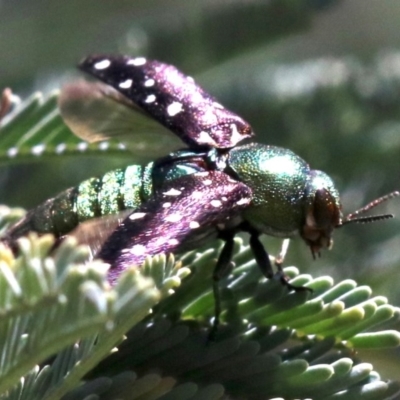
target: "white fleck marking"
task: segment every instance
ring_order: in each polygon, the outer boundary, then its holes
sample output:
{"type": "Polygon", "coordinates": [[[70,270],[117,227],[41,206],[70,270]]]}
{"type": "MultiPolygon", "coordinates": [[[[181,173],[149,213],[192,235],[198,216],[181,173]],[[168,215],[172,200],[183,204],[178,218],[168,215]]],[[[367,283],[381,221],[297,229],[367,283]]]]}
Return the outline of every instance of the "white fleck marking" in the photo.
{"type": "Polygon", "coordinates": [[[211,107],[208,105],[202,109],[201,120],[206,126],[213,126],[220,125],[221,123],[218,118],[217,115],[215,108],[211,107]]]}
{"type": "Polygon", "coordinates": [[[170,222],[177,222],[179,221],[184,217],[180,214],[175,213],[177,214],[172,214],[168,215],[165,217],[165,221],[170,222]]]}
{"type": "Polygon", "coordinates": [[[249,198],[243,198],[239,200],[235,203],[238,205],[245,205],[249,203],[250,203],[251,199],[249,198]]]}
{"type": "Polygon", "coordinates": [[[231,132],[231,142],[235,143],[241,140],[242,140],[243,136],[238,130],[236,124],[232,123],[230,126],[231,132]]]}
{"type": "Polygon", "coordinates": [[[98,148],[103,151],[106,151],[109,147],[109,142],[107,141],[103,141],[105,142],[101,142],[98,144],[98,148]]]}
{"type": "Polygon", "coordinates": [[[65,143],[61,143],[57,145],[55,149],[56,154],[61,154],[65,151],[67,146],[66,145],[65,143]]]}
{"type": "Polygon", "coordinates": [[[207,179],[202,182],[202,183],[207,186],[210,185],[212,185],[212,180],[211,179],[207,179]]]}
{"type": "Polygon", "coordinates": [[[196,221],[191,221],[189,224],[190,229],[196,229],[200,227],[200,224],[196,221]]]}
{"type": "Polygon", "coordinates": [[[199,92],[197,91],[195,91],[191,93],[190,98],[190,102],[191,104],[202,105],[204,106],[204,103],[205,99],[203,95],[199,92]]]}
{"type": "Polygon", "coordinates": [[[137,212],[139,213],[134,213],[129,216],[130,221],[131,220],[134,220],[143,218],[146,214],[147,213],[141,212],[137,212]]]}
{"type": "Polygon", "coordinates": [[[8,149],[7,153],[8,157],[12,158],[16,156],[18,153],[18,148],[14,147],[12,147],[8,149]]]}
{"type": "Polygon", "coordinates": [[[120,83],[119,84],[118,86],[123,89],[129,89],[132,85],[133,82],[132,79],[126,79],[126,80],[120,83]]]}
{"type": "Polygon", "coordinates": [[[167,202],[163,203],[162,207],[164,208],[168,208],[172,205],[171,204],[170,202],[167,202]]]}
{"type": "Polygon", "coordinates": [[[144,65],[146,62],[146,58],[142,57],[139,57],[131,59],[127,62],[127,65],[131,65],[138,66],[144,65]]]}
{"type": "Polygon", "coordinates": [[[45,144],[39,144],[31,148],[31,153],[36,156],[40,156],[44,151],[46,147],[45,144]]]}
{"type": "Polygon", "coordinates": [[[202,199],[203,197],[203,196],[202,192],[198,191],[193,191],[191,197],[196,200],[198,199],[202,199]]]}
{"type": "Polygon", "coordinates": [[[77,144],[77,150],[81,152],[82,152],[86,151],[88,147],[88,143],[84,142],[81,142],[77,144]]]}
{"type": "Polygon", "coordinates": [[[145,100],[145,103],[151,103],[155,101],[156,100],[156,96],[153,94],[149,95],[148,95],[145,100]]]}
{"type": "Polygon", "coordinates": [[[111,65],[111,61],[107,59],[102,60],[94,64],[94,68],[98,70],[102,70],[107,68],[111,65]]]}
{"type": "Polygon", "coordinates": [[[208,133],[204,131],[201,131],[199,134],[197,141],[200,143],[210,144],[215,142],[214,141],[208,133]]]}
{"type": "Polygon", "coordinates": [[[172,117],[173,116],[177,115],[179,113],[183,110],[182,105],[180,102],[173,102],[167,107],[167,111],[168,115],[172,117]]]}
{"type": "Polygon", "coordinates": [[[137,244],[139,245],[135,245],[130,249],[130,253],[136,256],[140,256],[145,254],[146,252],[146,247],[143,245],[137,244]]]}
{"type": "Polygon", "coordinates": [[[214,207],[217,208],[222,206],[222,202],[219,200],[214,199],[216,200],[211,200],[210,204],[214,207]]]}
{"type": "Polygon", "coordinates": [[[215,108],[224,109],[224,106],[217,102],[213,102],[213,105],[215,108]]]}
{"type": "Polygon", "coordinates": [[[227,201],[228,200],[226,196],[222,196],[221,200],[222,198],[222,201],[227,201]]]}
{"type": "Polygon", "coordinates": [[[156,239],[154,243],[155,248],[156,247],[159,247],[165,244],[166,240],[165,238],[161,237],[160,237],[156,239]]]}
{"type": "Polygon", "coordinates": [[[175,246],[179,244],[179,241],[177,239],[173,238],[173,239],[168,240],[168,244],[172,246],[175,246]]]}
{"type": "Polygon", "coordinates": [[[150,87],[154,85],[155,84],[155,80],[150,78],[151,79],[147,79],[144,83],[145,88],[146,87],[150,87]]]}
{"type": "Polygon", "coordinates": [[[168,196],[179,196],[182,192],[173,188],[168,191],[163,193],[163,195],[168,196]]]}

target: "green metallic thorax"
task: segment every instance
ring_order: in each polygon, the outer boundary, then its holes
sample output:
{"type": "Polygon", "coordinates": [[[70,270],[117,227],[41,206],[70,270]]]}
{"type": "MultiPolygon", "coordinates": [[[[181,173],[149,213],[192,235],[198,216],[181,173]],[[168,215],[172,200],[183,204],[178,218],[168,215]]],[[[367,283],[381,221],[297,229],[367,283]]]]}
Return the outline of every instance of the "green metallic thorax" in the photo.
{"type": "Polygon", "coordinates": [[[238,146],[230,150],[228,160],[229,167],[233,169],[240,181],[248,185],[253,191],[253,200],[243,214],[244,219],[261,232],[271,235],[286,237],[291,236],[296,233],[304,221],[304,209],[307,198],[305,194],[310,168],[306,162],[289,150],[277,147],[253,143],[248,145],[238,146]]]}

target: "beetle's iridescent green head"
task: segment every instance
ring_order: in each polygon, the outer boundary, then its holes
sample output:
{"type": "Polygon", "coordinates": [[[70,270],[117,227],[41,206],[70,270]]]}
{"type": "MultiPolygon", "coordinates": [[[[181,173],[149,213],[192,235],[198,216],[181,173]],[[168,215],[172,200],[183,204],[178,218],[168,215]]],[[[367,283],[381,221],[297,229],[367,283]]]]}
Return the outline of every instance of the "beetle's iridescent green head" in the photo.
{"type": "Polygon", "coordinates": [[[309,246],[314,257],[323,248],[331,248],[333,243],[332,236],[333,230],[342,223],[342,213],[339,193],[330,177],[322,171],[312,170],[310,173],[306,191],[306,195],[308,199],[304,223],[300,231],[301,236],[309,246]]]}
{"type": "Polygon", "coordinates": [[[400,192],[396,191],[372,201],[365,206],[343,217],[339,193],[330,177],[321,171],[311,169],[306,191],[306,195],[308,199],[304,223],[300,231],[301,236],[310,248],[314,258],[316,254],[317,256],[322,248],[331,248],[333,244],[332,236],[334,229],[349,223],[367,223],[385,219],[392,218],[393,214],[384,214],[369,216],[360,215],[393,197],[399,196],[400,192]]]}

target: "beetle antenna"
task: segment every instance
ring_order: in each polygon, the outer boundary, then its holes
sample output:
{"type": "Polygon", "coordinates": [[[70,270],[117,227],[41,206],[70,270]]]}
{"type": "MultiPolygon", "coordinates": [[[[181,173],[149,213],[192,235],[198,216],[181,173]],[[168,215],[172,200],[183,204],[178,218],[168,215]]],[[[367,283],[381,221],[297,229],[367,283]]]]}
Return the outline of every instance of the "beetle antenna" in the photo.
{"type": "Polygon", "coordinates": [[[388,219],[395,217],[393,214],[382,214],[370,216],[361,216],[365,213],[371,209],[391,199],[400,195],[400,191],[395,191],[372,201],[363,207],[359,209],[354,212],[349,214],[344,218],[339,226],[342,226],[346,224],[353,223],[368,223],[388,219]]]}

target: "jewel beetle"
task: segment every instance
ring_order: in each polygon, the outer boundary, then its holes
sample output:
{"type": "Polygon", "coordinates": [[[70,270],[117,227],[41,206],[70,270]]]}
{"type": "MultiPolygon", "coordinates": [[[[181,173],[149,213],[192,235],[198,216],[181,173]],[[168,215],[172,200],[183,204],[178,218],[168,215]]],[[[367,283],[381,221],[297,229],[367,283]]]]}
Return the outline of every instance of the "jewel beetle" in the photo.
{"type": "MultiPolygon", "coordinates": [[[[263,234],[287,238],[299,235],[310,249],[314,257],[324,248],[331,248],[333,230],[349,223],[370,222],[390,218],[391,214],[366,216],[365,212],[400,193],[394,192],[375,200],[347,216],[343,216],[339,193],[331,178],[324,172],[312,169],[304,160],[288,149],[252,142],[240,144],[254,136],[251,126],[236,114],[228,110],[187,76],[171,65],[141,57],[91,55],[78,64],[80,69],[98,80],[97,82],[78,82],[69,84],[62,90],[59,100],[60,110],[65,122],[76,135],[90,142],[115,138],[127,144],[133,152],[141,152],[141,139],[165,150],[165,155],[144,166],[133,165],[107,173],[103,177],[86,180],[77,187],[71,188],[27,213],[25,217],[6,231],[4,240],[11,244],[19,237],[30,231],[51,232],[59,237],[69,233],[85,221],[103,216],[100,232],[92,232],[94,253],[110,265],[108,276],[112,284],[127,266],[142,264],[146,257],[161,253],[181,253],[195,248],[215,238],[220,238],[225,242],[215,268],[214,281],[224,274],[231,262],[235,234],[239,232],[249,232],[249,242],[260,270],[265,277],[271,278],[274,274],[267,252],[258,237],[263,234]],[[182,143],[180,149],[168,153],[169,149],[177,144],[177,137],[182,143]]],[[[281,282],[291,287],[280,270],[281,282]]]]}

